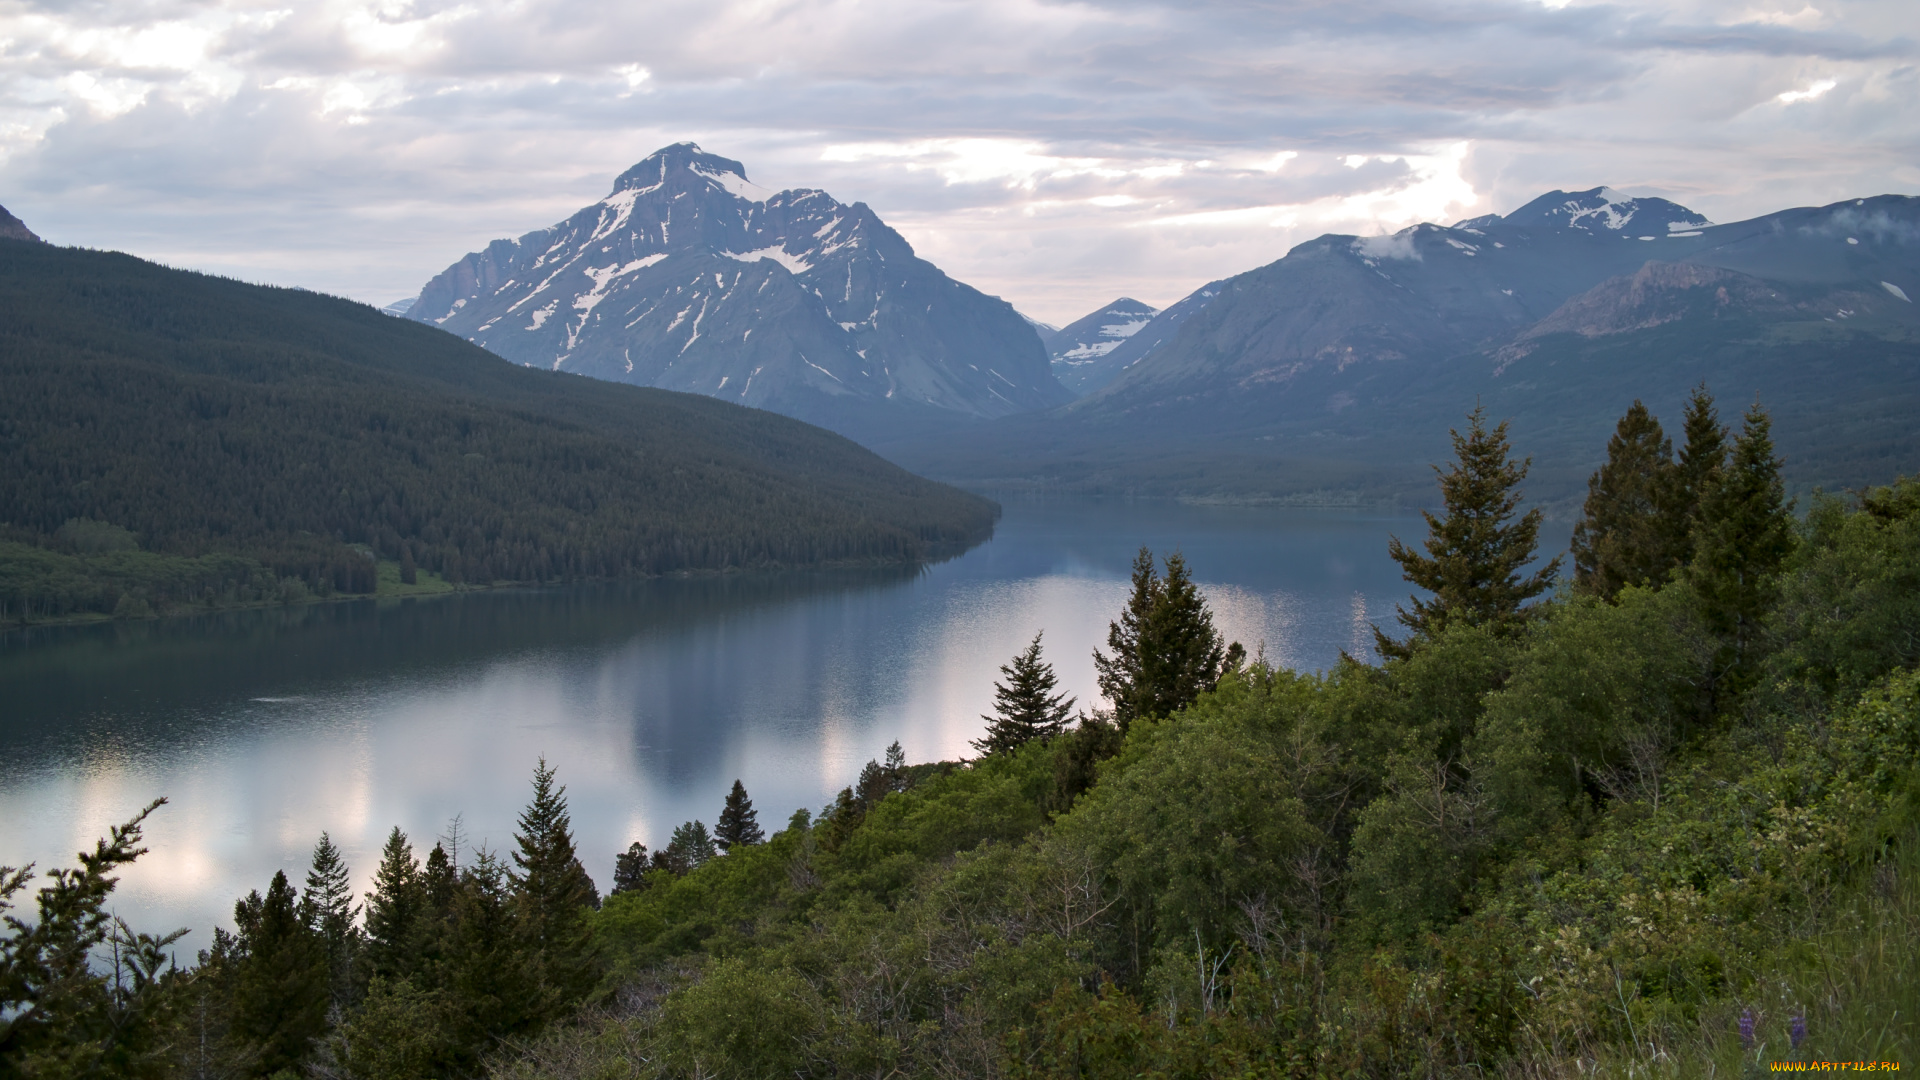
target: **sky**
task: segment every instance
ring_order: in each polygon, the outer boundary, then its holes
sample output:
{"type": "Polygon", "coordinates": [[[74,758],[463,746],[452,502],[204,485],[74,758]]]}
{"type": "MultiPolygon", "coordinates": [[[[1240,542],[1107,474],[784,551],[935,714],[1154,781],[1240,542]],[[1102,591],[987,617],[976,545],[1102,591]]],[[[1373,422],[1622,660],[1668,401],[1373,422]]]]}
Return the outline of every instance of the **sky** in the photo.
{"type": "Polygon", "coordinates": [[[685,139],[740,162],[760,186],[817,188],[870,206],[940,268],[1044,321],[1062,325],[1123,294],[1163,307],[1208,281],[1254,268],[1325,232],[1368,234],[1510,210],[1547,190],[1599,187],[1673,199],[1719,222],[1878,193],[1920,194],[1920,5],[1910,0],[1546,0],[1087,0],[317,0],[289,5],[278,0],[0,0],[0,202],[51,242],[121,250],[173,265],[385,303],[408,296],[467,251],[553,223],[608,193],[614,175],[659,147],[685,139]]]}

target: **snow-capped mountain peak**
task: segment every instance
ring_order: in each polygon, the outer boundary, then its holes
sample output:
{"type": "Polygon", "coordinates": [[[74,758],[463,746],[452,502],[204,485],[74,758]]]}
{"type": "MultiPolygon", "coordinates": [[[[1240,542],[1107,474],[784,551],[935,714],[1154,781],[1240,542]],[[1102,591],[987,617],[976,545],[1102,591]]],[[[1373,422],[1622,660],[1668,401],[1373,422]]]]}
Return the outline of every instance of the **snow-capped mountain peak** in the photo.
{"type": "Polygon", "coordinates": [[[994,416],[1061,403],[1068,396],[1052,378],[1038,338],[1011,306],[945,277],[865,206],[810,189],[770,190],[751,183],[743,165],[687,142],[662,148],[620,174],[608,195],[549,228],[493,243],[448,268],[425,287],[407,317],[440,325],[518,363],[700,393],[810,418],[849,416],[847,401],[917,403],[974,415],[994,416]]]}
{"type": "MultiPolygon", "coordinates": [[[[1501,219],[1504,224],[1580,229],[1584,231],[1622,233],[1630,230],[1660,236],[1707,227],[1712,223],[1690,209],[1660,198],[1627,196],[1609,187],[1602,186],[1582,192],[1550,191],[1501,219]]],[[[1460,224],[1472,226],[1486,223],[1486,218],[1460,224]]]]}

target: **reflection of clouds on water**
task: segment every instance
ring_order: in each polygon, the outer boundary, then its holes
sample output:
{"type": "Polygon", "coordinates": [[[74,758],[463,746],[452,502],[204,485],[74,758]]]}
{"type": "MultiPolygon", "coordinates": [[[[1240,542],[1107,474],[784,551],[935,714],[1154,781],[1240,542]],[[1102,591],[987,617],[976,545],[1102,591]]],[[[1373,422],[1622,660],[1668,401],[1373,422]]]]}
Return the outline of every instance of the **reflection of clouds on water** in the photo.
{"type": "Polygon", "coordinates": [[[1351,516],[1107,504],[1071,508],[1013,503],[992,542],[921,572],[767,575],[481,594],[395,607],[340,605],[208,622],[204,629],[102,641],[77,629],[71,651],[0,652],[0,700],[31,703],[33,723],[0,715],[0,819],[9,822],[0,863],[61,865],[157,794],[172,797],[148,828],[150,854],[125,872],[116,905],[142,929],[194,927],[185,949],[205,948],[210,926],[230,921],[233,901],[284,867],[298,883],[322,829],[340,846],[364,891],[390,827],[401,826],[422,853],[462,813],[469,846],[508,850],[536,757],[544,755],[566,785],[582,858],[603,889],[610,886],[614,856],[635,839],[657,848],[679,822],[697,817],[713,825],[732,779],[744,781],[770,833],[797,807],[818,809],[897,738],[913,760],[970,756],[1002,666],[1040,629],[1063,690],[1089,708],[1100,703],[1091,656],[1127,599],[1130,562],[1140,543],[1185,553],[1226,637],[1291,667],[1326,667],[1342,648],[1368,656],[1374,619],[1407,592],[1385,552],[1385,533],[1408,523],[1351,516]]]}

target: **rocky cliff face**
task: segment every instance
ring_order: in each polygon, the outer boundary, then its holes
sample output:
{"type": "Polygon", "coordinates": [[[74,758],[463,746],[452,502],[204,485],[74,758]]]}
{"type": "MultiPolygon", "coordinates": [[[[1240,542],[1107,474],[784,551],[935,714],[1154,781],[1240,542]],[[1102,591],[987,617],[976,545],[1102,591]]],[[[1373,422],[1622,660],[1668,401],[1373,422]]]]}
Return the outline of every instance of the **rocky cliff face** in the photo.
{"type": "Polygon", "coordinates": [[[0,207],[0,238],[41,242],[41,238],[28,229],[22,220],[7,211],[4,207],[0,207]]]}
{"type": "Polygon", "coordinates": [[[862,203],[845,204],[818,190],[771,191],[750,183],[742,165],[683,142],[656,152],[618,177],[609,196],[551,227],[493,243],[453,264],[424,288],[405,316],[440,326],[515,362],[624,382],[695,392],[792,415],[858,435],[862,427],[919,415],[994,417],[1057,406],[1071,397],[1054,378],[1038,334],[1009,304],[947,277],[862,203]]]}

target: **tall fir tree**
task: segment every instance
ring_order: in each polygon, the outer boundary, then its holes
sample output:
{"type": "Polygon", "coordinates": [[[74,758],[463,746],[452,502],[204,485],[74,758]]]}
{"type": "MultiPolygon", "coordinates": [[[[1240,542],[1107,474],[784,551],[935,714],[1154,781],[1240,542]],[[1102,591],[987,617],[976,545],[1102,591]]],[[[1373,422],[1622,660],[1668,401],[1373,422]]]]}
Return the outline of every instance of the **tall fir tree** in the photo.
{"type": "Polygon", "coordinates": [[[1413,633],[1408,642],[1397,642],[1375,627],[1376,648],[1386,659],[1407,658],[1418,644],[1455,623],[1487,626],[1504,633],[1517,629],[1527,618],[1522,605],[1551,588],[1560,566],[1558,556],[1527,577],[1519,573],[1535,556],[1541,512],[1536,509],[1514,518],[1522,497],[1518,486],[1529,470],[1531,460],[1511,461],[1506,421],[1488,430],[1482,405],[1469,415],[1468,433],[1452,432],[1456,461],[1445,473],[1435,466],[1446,510],[1444,519],[1423,511],[1429,530],[1423,555],[1391,537],[1388,552],[1402,566],[1404,579],[1433,594],[1431,600],[1412,599],[1411,610],[1400,608],[1397,619],[1413,633]]]}
{"type": "Polygon", "coordinates": [[[1179,552],[1164,559],[1165,578],[1156,574],[1151,550],[1142,546],[1133,564],[1131,596],[1119,620],[1110,623],[1108,643],[1113,655],[1093,654],[1100,690],[1113,705],[1113,717],[1122,733],[1134,718],[1171,715],[1217,685],[1220,678],[1244,659],[1244,650],[1237,642],[1225,647],[1208,608],[1179,552]]]}
{"type": "Polygon", "coordinates": [[[555,786],[555,773],[541,757],[534,772],[534,797],[519,817],[513,861],[518,870],[510,876],[515,891],[517,928],[532,954],[545,984],[565,1003],[577,1002],[590,992],[597,976],[593,966],[592,928],[585,915],[600,904],[597,889],[578,858],[572,836],[564,786],[555,786]]]}
{"type": "Polygon", "coordinates": [[[1638,399],[1620,420],[1608,446],[1608,459],[1590,478],[1588,496],[1572,537],[1575,587],[1581,592],[1611,600],[1626,586],[1654,584],[1663,581],[1679,559],[1664,517],[1666,493],[1674,488],[1672,448],[1660,425],[1638,399]]]}
{"type": "Polygon", "coordinates": [[[646,886],[645,875],[650,868],[647,845],[636,840],[626,851],[616,856],[612,895],[643,890],[646,886]]]}
{"type": "Polygon", "coordinates": [[[765,839],[764,833],[757,823],[757,816],[741,780],[736,779],[727,797],[713,833],[714,841],[721,852],[729,853],[736,848],[762,843],[765,839]]]}
{"type": "Polygon", "coordinates": [[[1056,693],[1058,679],[1051,665],[1042,660],[1042,632],[1037,632],[1027,648],[999,668],[1005,681],[995,683],[995,715],[981,717],[989,723],[985,736],[971,743],[983,756],[1010,751],[1036,739],[1049,739],[1064,730],[1076,700],[1062,693],[1056,693]]]}
{"type": "Polygon", "coordinates": [[[1703,621],[1722,643],[1716,659],[1715,700],[1720,704],[1748,689],[1759,669],[1762,620],[1777,602],[1780,571],[1794,544],[1792,521],[1770,435],[1770,417],[1757,402],[1747,411],[1741,431],[1724,466],[1715,475],[1702,501],[1693,533],[1693,557],[1685,575],[1698,597],[1703,621]]]}
{"type": "Polygon", "coordinates": [[[1691,394],[1683,421],[1684,443],[1669,474],[1669,482],[1661,497],[1664,538],[1676,565],[1685,565],[1692,560],[1696,528],[1705,502],[1727,458],[1728,430],[1719,421],[1713,397],[1703,382],[1691,394]]]}
{"type": "Polygon", "coordinates": [[[464,1063],[455,1075],[473,1075],[482,1054],[497,1047],[501,1040],[530,1036],[577,1001],[551,983],[551,973],[519,924],[527,909],[520,901],[505,865],[485,848],[475,851],[461,873],[448,928],[445,958],[437,975],[440,987],[459,1016],[455,1041],[463,1050],[464,1063]]]}
{"type": "Polygon", "coordinates": [[[413,973],[417,925],[427,906],[420,865],[405,834],[396,825],[386,841],[371,889],[364,900],[366,940],[364,955],[368,975],[392,979],[404,978],[413,973]]]}
{"type": "Polygon", "coordinates": [[[256,891],[235,905],[239,958],[234,967],[230,993],[230,1036],[237,1047],[245,1076],[270,1077],[285,1070],[296,1072],[307,1062],[327,1028],[330,968],[323,939],[301,919],[295,893],[284,872],[277,871],[264,898],[256,891]]]}
{"type": "Polygon", "coordinates": [[[359,910],[353,902],[348,866],[327,833],[323,832],[315,847],[300,904],[301,917],[308,930],[318,937],[326,954],[329,972],[329,1005],[341,1013],[353,1004],[356,960],[360,951],[361,935],[354,923],[359,910]]]}

